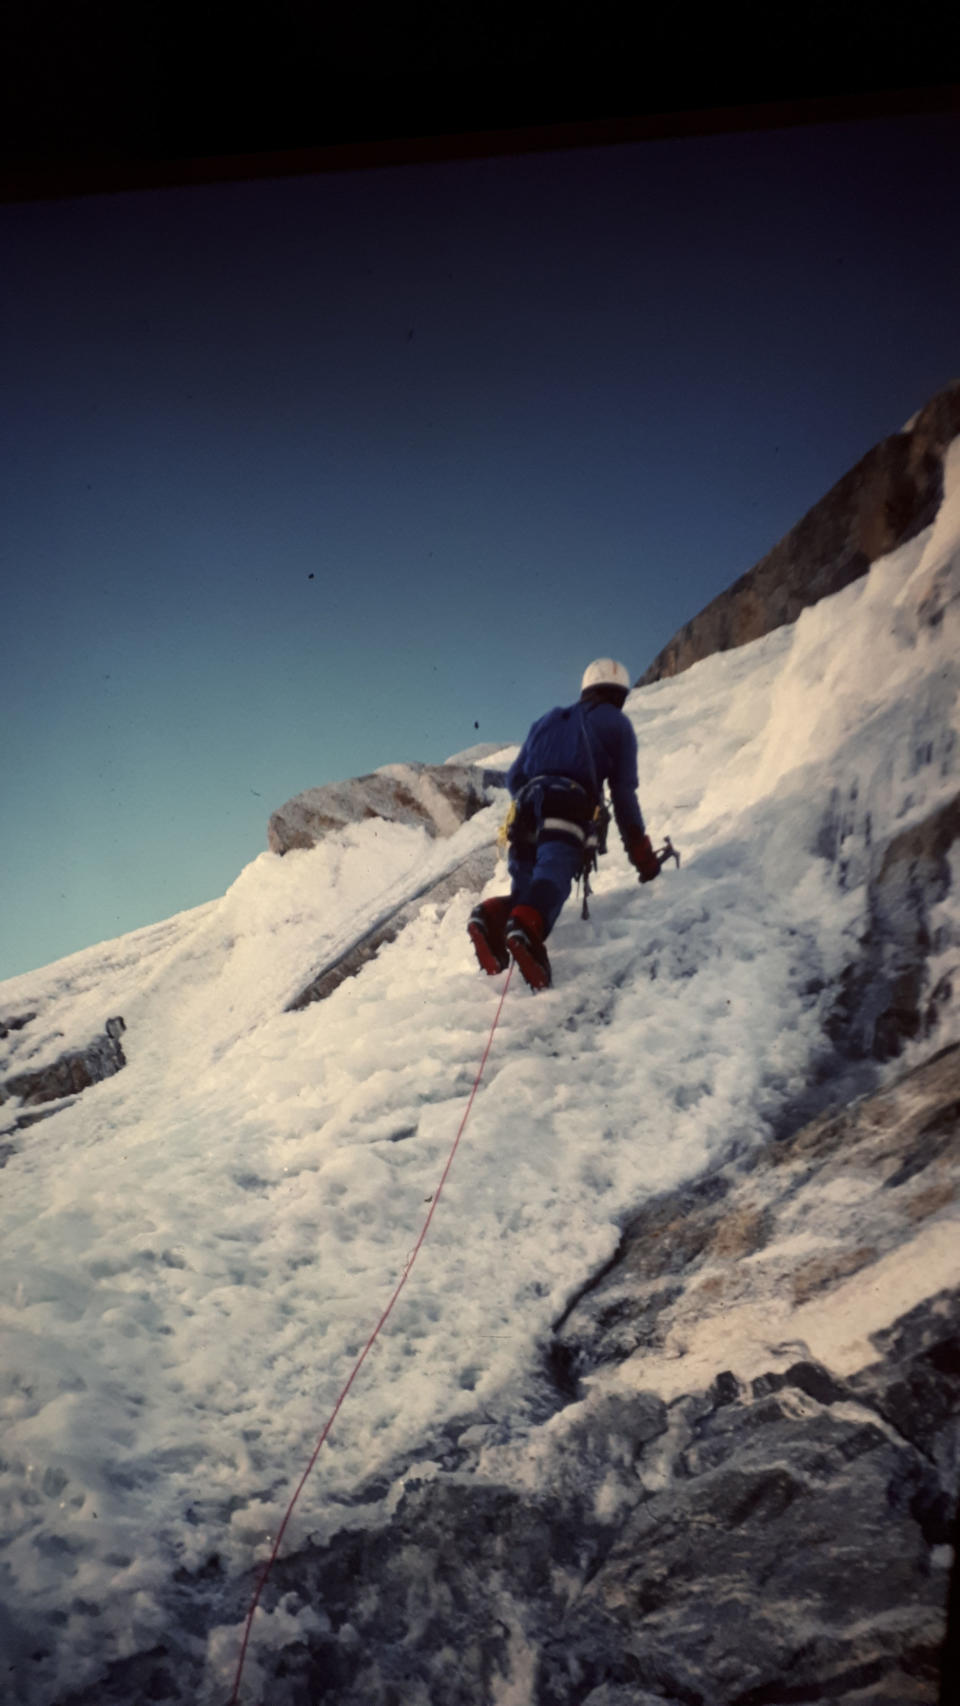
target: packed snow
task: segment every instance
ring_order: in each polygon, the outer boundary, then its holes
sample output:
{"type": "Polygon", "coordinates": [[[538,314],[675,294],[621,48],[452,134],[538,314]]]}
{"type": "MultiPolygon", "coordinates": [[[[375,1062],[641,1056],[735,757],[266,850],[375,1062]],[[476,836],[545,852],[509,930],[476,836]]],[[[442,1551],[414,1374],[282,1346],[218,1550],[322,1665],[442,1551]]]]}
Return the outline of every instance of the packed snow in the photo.
{"type": "MultiPolygon", "coordinates": [[[[414,1246],[470,1092],[503,984],[479,973],[464,927],[475,894],[431,905],[326,1001],[287,1013],[296,993],[401,901],[496,837],[506,795],[442,842],[412,828],[368,819],[308,851],[260,855],[220,900],[0,986],[0,1017],[37,1012],[18,1037],[17,1070],[84,1043],[122,1013],[127,1067],[34,1127],[14,1131],[15,1103],[0,1109],[0,1137],[14,1146],[3,1173],[0,1629],[6,1699],[43,1706],[96,1679],[112,1659],[154,1646],[168,1631],[172,1574],[218,1555],[228,1576],[253,1578],[326,1418],[414,1246]]],[[[319,1458],[285,1538],[285,1552],[376,1509],[350,1503],[415,1455],[422,1475],[441,1429],[493,1421],[521,1430],[550,1325],[581,1284],[614,1253],[623,1221],[643,1200],[730,1154],[769,1142],[785,1109],[801,1104],[822,1039],[824,1009],[862,924],[869,850],[958,791],[960,463],[953,447],[948,495],[935,526],[793,625],[630,696],[640,752],[640,801],[655,841],[669,832],[684,861],[641,888],[613,833],[585,922],[572,898],[551,939],[555,987],[535,996],[514,978],[462,1146],[408,1285],[319,1458]]],[[[206,1636],[203,1703],[223,1702],[230,1692],[241,1632],[235,1617],[206,1636]]],[[[312,1615],[258,1612],[243,1699],[258,1699],[256,1648],[299,1639],[312,1615]]],[[[957,959],[957,884],[940,906],[940,953],[957,959]]],[[[955,1006],[943,1015],[940,1045],[960,1035],[955,1006]]]]}

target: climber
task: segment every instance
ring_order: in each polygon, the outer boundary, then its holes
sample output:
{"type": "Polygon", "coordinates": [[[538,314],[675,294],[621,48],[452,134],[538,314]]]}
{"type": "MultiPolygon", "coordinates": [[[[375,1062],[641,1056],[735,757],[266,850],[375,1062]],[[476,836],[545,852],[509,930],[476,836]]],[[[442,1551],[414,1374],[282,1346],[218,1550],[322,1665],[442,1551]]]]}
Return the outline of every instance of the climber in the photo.
{"type": "Polygon", "coordinates": [[[615,820],[626,852],[644,884],[660,872],[660,861],[647,834],[637,798],[637,745],[633,726],[622,710],[631,683],[625,666],[607,657],[591,662],[583,675],[579,701],[568,707],[555,707],[532,726],[506,778],[513,802],[508,822],[510,895],[493,897],[476,905],[467,928],[482,969],[492,976],[506,969],[512,956],[529,986],[535,991],[550,986],[551,970],[545,944],[575,881],[582,870],[593,823],[602,807],[603,785],[609,782],[615,820]]]}

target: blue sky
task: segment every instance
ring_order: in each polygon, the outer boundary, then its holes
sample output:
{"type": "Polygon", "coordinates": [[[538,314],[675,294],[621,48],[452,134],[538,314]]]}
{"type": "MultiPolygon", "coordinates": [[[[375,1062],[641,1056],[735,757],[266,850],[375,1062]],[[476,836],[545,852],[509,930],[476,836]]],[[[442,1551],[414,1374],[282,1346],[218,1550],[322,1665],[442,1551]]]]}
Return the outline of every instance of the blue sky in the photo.
{"type": "Polygon", "coordinates": [[[8,206],[0,210],[3,690],[0,978],[218,896],[265,844],[268,813],[299,790],[405,758],[436,761],[478,741],[514,741],[547,706],[574,695],[585,662],[612,651],[637,675],[678,627],[761,556],[864,453],[960,372],[958,181],[960,120],[943,114],[8,206]]]}

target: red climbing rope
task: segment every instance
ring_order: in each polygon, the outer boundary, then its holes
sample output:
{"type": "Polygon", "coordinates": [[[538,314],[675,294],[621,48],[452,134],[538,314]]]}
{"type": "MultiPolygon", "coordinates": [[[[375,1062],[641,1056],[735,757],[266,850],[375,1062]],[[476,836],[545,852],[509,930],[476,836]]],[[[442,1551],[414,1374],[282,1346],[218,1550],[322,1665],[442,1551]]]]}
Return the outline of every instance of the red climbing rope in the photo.
{"type": "Polygon", "coordinates": [[[310,1459],[290,1500],[274,1541],[272,1550],[259,1578],[247,1616],[233,1688],[228,1706],[237,1706],[242,1675],[254,1617],[264,1588],[277,1557],[287,1527],[302,1490],[314,1466],[336,1418],[362,1366],[392,1311],[406,1283],[417,1256],[425,1240],[469,1117],[491,1049],[512,975],[512,960],[482,1057],[461,1122],[423,1225],[395,1289],[355,1363],[318,1438],[310,1459]]]}

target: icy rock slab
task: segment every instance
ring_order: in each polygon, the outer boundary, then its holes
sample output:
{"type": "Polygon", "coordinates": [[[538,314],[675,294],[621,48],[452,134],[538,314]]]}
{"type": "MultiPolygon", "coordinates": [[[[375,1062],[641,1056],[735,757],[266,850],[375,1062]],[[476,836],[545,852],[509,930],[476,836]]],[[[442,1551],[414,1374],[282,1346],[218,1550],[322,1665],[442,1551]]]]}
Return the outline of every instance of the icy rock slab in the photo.
{"type": "Polygon", "coordinates": [[[387,765],[372,774],[307,790],[291,799],[271,815],[268,827],[268,847],[280,855],[292,849],[314,847],[328,835],[365,819],[378,818],[408,826],[425,828],[431,836],[448,837],[491,801],[495,790],[504,786],[503,772],[467,764],[430,765],[410,762],[387,765]]]}

